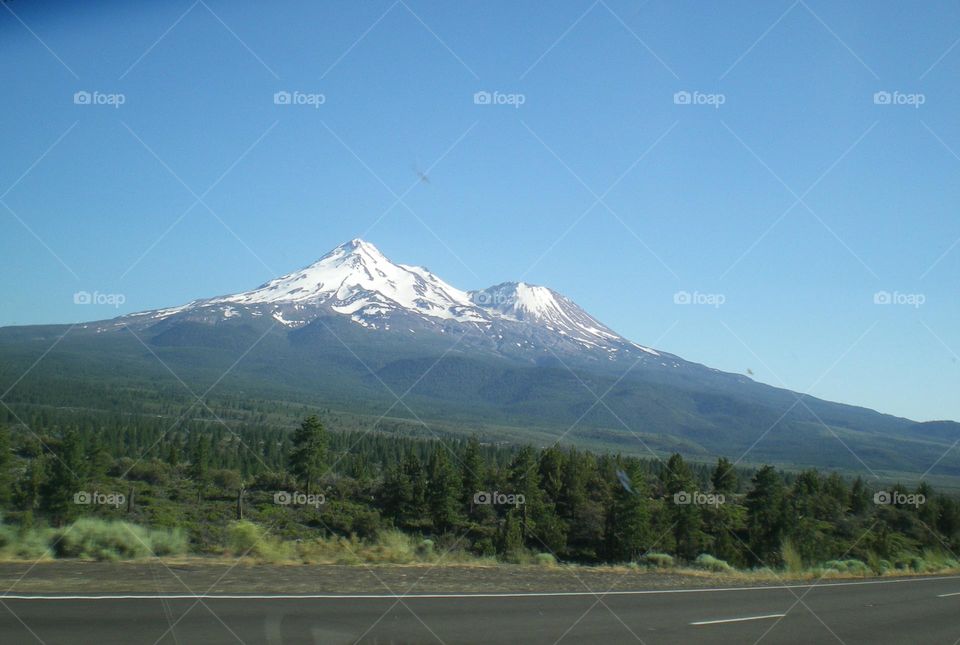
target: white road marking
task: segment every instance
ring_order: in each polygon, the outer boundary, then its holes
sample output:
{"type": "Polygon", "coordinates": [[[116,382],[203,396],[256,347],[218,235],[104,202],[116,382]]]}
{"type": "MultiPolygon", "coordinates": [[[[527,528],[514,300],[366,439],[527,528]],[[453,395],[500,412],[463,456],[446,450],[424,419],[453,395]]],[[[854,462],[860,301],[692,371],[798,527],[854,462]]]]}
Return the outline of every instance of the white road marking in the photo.
{"type": "Polygon", "coordinates": [[[743,587],[628,590],[601,592],[580,591],[568,592],[514,592],[403,594],[189,594],[77,594],[67,595],[19,594],[0,594],[0,600],[153,600],[216,600],[220,599],[233,600],[339,600],[453,599],[490,598],[588,597],[654,595],[782,590],[843,587],[957,580],[960,576],[902,578],[898,579],[788,585],[748,586],[743,587]]]}
{"type": "Polygon", "coordinates": [[[689,625],[698,626],[733,623],[778,618],[782,618],[786,616],[786,614],[773,614],[767,615],[746,617],[725,619],[693,622],[689,625]]]}
{"type": "Polygon", "coordinates": [[[949,593],[936,596],[942,598],[956,596],[960,596],[960,592],[956,592],[954,593],[949,593]]]}

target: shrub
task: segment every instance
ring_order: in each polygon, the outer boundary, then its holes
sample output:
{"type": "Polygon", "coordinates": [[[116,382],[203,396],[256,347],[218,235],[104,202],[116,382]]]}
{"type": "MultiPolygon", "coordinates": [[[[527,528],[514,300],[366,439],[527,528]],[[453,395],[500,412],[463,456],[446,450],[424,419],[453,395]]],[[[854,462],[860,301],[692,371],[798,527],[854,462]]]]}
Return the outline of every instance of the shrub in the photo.
{"type": "Polygon", "coordinates": [[[792,573],[800,572],[804,570],[804,563],[802,557],[799,552],[790,540],[786,539],[783,543],[781,549],[781,556],[783,561],[784,569],[792,573]]]}
{"type": "Polygon", "coordinates": [[[870,574],[870,568],[862,561],[854,559],[849,559],[845,560],[834,560],[824,563],[823,568],[830,570],[834,570],[839,573],[843,574],[862,575],[864,576],[870,574]]]}
{"type": "Polygon", "coordinates": [[[238,471],[229,469],[217,469],[210,472],[210,480],[215,487],[226,494],[235,494],[241,487],[243,483],[242,477],[238,471]]]}
{"type": "Polygon", "coordinates": [[[230,523],[225,535],[226,545],[226,552],[235,557],[250,557],[269,562],[276,562],[292,559],[292,543],[280,541],[255,523],[244,520],[230,523]]]}
{"type": "Polygon", "coordinates": [[[708,554],[700,554],[692,564],[697,568],[720,573],[729,572],[733,570],[733,567],[726,562],[708,554]]]}
{"type": "Polygon", "coordinates": [[[535,557],[535,561],[537,565],[543,567],[547,568],[551,568],[556,567],[557,563],[556,559],[553,554],[549,553],[538,553],[535,557]]]}
{"type": "Polygon", "coordinates": [[[296,484],[288,473],[284,472],[277,472],[265,471],[256,475],[255,479],[249,488],[260,490],[272,491],[285,490],[292,490],[296,488],[296,484]]]}
{"type": "Polygon", "coordinates": [[[890,561],[880,558],[877,554],[870,552],[867,557],[867,565],[871,571],[878,575],[884,575],[890,571],[893,567],[890,561]]]}
{"type": "Polygon", "coordinates": [[[668,554],[652,552],[641,557],[640,561],[649,566],[659,568],[668,568],[674,566],[674,557],[668,554]]]}
{"type": "Polygon", "coordinates": [[[42,528],[34,529],[23,526],[19,527],[0,523],[0,558],[9,559],[19,559],[38,560],[52,555],[49,545],[51,530],[42,528]]]}
{"type": "Polygon", "coordinates": [[[430,557],[434,554],[434,542],[430,539],[424,539],[417,545],[416,552],[417,556],[422,559],[426,559],[430,557]]]}
{"type": "Polygon", "coordinates": [[[156,485],[164,485],[169,481],[170,469],[169,465],[156,459],[151,460],[137,461],[127,458],[122,458],[114,462],[109,470],[109,474],[115,477],[120,477],[125,475],[127,479],[145,482],[156,485]]]}
{"type": "Polygon", "coordinates": [[[185,553],[187,549],[187,540],[180,530],[154,530],[121,521],[107,521],[94,518],[81,518],[68,527],[57,532],[53,549],[58,557],[92,558],[99,560],[113,560],[151,557],[155,555],[168,555],[185,553]]]}

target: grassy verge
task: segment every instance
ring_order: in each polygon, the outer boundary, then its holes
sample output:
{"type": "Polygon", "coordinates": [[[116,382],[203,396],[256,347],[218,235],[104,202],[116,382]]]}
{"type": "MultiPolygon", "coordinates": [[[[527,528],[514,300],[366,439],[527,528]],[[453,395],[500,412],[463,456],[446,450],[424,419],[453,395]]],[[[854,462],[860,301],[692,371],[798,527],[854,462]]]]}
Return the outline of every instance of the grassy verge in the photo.
{"type": "Polygon", "coordinates": [[[122,521],[83,518],[63,528],[26,528],[0,524],[0,561],[74,560],[133,561],[157,557],[170,561],[234,561],[238,558],[250,563],[282,566],[299,565],[408,565],[474,567],[535,567],[541,569],[569,567],[614,573],[653,573],[744,582],[773,582],[785,579],[796,580],[839,579],[953,573],[960,573],[960,562],[944,552],[928,550],[919,555],[909,554],[890,560],[872,559],[867,562],[853,559],[829,561],[815,566],[805,566],[785,552],[783,569],[738,569],[710,554],[702,554],[692,562],[680,563],[666,553],[649,553],[633,562],[616,565],[560,565],[551,554],[521,551],[505,559],[478,556],[452,543],[439,542],[394,530],[380,531],[374,538],[338,537],[291,540],[279,537],[260,525],[248,521],[232,522],[225,533],[225,540],[218,554],[201,558],[192,558],[187,537],[178,529],[152,529],[122,521]]]}

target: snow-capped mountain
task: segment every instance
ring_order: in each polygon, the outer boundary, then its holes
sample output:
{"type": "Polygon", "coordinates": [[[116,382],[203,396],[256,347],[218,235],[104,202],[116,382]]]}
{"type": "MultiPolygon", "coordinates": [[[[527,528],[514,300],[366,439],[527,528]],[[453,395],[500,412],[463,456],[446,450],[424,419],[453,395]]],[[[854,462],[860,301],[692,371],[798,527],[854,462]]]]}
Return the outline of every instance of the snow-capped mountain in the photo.
{"type": "Polygon", "coordinates": [[[421,315],[464,322],[479,322],[485,319],[472,304],[468,293],[452,287],[422,267],[393,264],[374,245],[359,239],[355,239],[336,248],[318,261],[303,269],[277,278],[252,291],[213,299],[207,303],[263,304],[324,303],[338,313],[354,317],[359,322],[401,309],[421,315]]]}
{"type": "Polygon", "coordinates": [[[503,283],[483,290],[463,291],[447,283],[424,267],[393,263],[370,243],[357,238],[334,249],[306,268],[278,277],[250,291],[190,302],[184,306],[138,313],[111,322],[115,325],[155,323],[172,319],[211,323],[228,320],[237,322],[246,318],[272,319],[291,330],[305,327],[321,316],[337,315],[367,329],[413,334],[428,332],[463,334],[473,344],[513,355],[526,352],[601,352],[609,360],[642,352],[658,357],[660,353],[630,342],[595,319],[568,298],[548,288],[524,283],[503,283]]]}
{"type": "Polygon", "coordinates": [[[286,406],[318,405],[381,424],[386,413],[393,417],[384,427],[434,433],[423,419],[445,423],[444,433],[490,433],[489,438],[548,444],[562,438],[614,450],[684,452],[693,455],[746,455],[774,462],[858,469],[864,464],[830,447],[839,435],[852,454],[870,455],[870,466],[894,472],[922,472],[935,462],[942,473],[960,476],[960,457],[943,458],[960,436],[960,424],[927,425],[764,385],[740,374],[724,372],[630,342],[588,314],[570,299],[546,287],[511,281],[471,292],[453,287],[423,267],[393,263],[368,242],[353,240],[334,249],[315,263],[250,290],[89,324],[0,327],[0,378],[6,376],[29,411],[40,401],[57,409],[99,407],[127,416],[133,411],[160,411],[182,394],[186,405],[193,405],[193,392],[215,392],[244,420],[244,400],[268,401],[280,411],[286,406]]]}
{"type": "MultiPolygon", "coordinates": [[[[513,282],[507,282],[486,289],[470,292],[471,300],[491,315],[500,319],[541,327],[566,337],[585,346],[600,347],[611,343],[619,345],[624,339],[588,314],[568,298],[546,287],[513,282]]],[[[637,345],[634,346],[653,355],[660,355],[653,350],[637,345]]]]}

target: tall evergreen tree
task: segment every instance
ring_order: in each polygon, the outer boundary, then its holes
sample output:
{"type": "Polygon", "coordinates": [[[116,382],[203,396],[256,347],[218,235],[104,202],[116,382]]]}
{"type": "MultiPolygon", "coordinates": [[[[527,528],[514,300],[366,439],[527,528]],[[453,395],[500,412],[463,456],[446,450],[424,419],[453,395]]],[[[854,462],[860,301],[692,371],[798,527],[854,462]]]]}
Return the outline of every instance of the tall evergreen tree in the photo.
{"type": "Polygon", "coordinates": [[[693,495],[698,492],[695,480],[689,467],[680,455],[675,453],[669,459],[662,474],[667,497],[668,518],[673,528],[676,555],[690,561],[699,555],[703,541],[703,537],[700,508],[694,503],[693,495]]]}
{"type": "Polygon", "coordinates": [[[62,525],[79,514],[79,508],[75,503],[75,495],[82,492],[85,484],[86,465],[83,445],[80,437],[76,431],[70,430],[65,433],[61,442],[53,449],[53,453],[47,461],[51,470],[42,490],[42,506],[56,524],[62,525]]]}
{"type": "Polygon", "coordinates": [[[307,493],[311,492],[313,485],[323,473],[323,469],[327,454],[328,437],[325,429],[317,416],[311,415],[304,420],[294,434],[293,439],[293,449],[289,458],[290,470],[304,486],[307,493]]]}
{"type": "Polygon", "coordinates": [[[784,483],[781,477],[772,466],[763,466],[752,479],[752,489],[747,495],[746,501],[749,542],[752,563],[756,565],[769,566],[778,566],[781,562],[781,547],[785,524],[784,501],[784,483]]]}
{"type": "Polygon", "coordinates": [[[408,525],[422,525],[427,512],[427,484],[426,473],[418,456],[413,452],[409,452],[405,455],[402,467],[404,477],[410,482],[410,495],[405,501],[403,516],[408,525]]]}
{"type": "Polygon", "coordinates": [[[13,460],[9,430],[4,426],[0,426],[0,508],[4,508],[9,505],[12,495],[12,482],[11,465],[13,460]]]}
{"type": "Polygon", "coordinates": [[[711,481],[714,491],[721,494],[728,495],[735,493],[739,485],[737,473],[734,468],[734,464],[724,457],[720,457],[716,467],[711,476],[711,481]]]}
{"type": "Polygon", "coordinates": [[[191,455],[190,474],[197,488],[197,502],[202,501],[206,491],[210,476],[211,452],[210,441],[206,434],[199,436],[195,444],[191,455]]]}
{"type": "Polygon", "coordinates": [[[478,519],[481,510],[474,507],[474,495],[485,490],[486,483],[485,478],[486,473],[485,466],[480,450],[480,443],[476,437],[470,437],[464,451],[460,466],[460,474],[462,483],[461,500],[471,519],[478,519]]]}
{"type": "Polygon", "coordinates": [[[436,531],[445,532],[451,530],[459,520],[460,483],[458,474],[451,464],[444,446],[438,445],[433,452],[429,464],[428,478],[429,482],[428,493],[428,502],[432,521],[436,531]]]}
{"type": "Polygon", "coordinates": [[[627,464],[623,472],[627,480],[615,488],[612,503],[607,517],[606,538],[606,554],[609,559],[616,562],[633,561],[639,558],[650,545],[650,516],[647,490],[643,475],[636,463],[627,464]]]}

